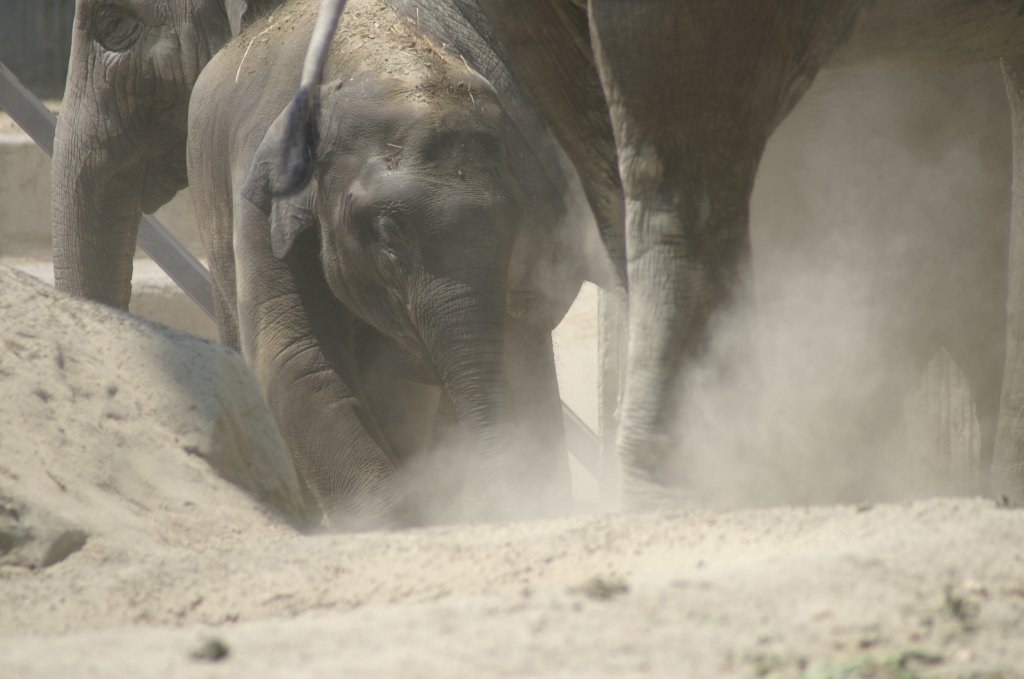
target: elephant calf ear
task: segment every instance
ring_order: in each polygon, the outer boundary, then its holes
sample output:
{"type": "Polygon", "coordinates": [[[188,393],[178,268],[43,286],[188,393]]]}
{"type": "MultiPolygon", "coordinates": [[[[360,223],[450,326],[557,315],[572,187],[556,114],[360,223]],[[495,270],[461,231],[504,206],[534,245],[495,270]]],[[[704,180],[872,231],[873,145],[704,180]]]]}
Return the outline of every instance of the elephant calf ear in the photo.
{"type": "Polygon", "coordinates": [[[271,240],[272,250],[275,256],[280,259],[286,257],[299,234],[314,224],[313,208],[313,201],[315,188],[313,180],[298,192],[286,198],[274,198],[271,216],[271,240]]]}
{"type": "Polygon", "coordinates": [[[272,251],[277,258],[284,258],[289,253],[297,237],[315,222],[313,206],[315,198],[316,183],[312,180],[298,192],[286,197],[275,196],[273,191],[277,162],[280,155],[281,133],[281,117],[269,129],[259,147],[242,191],[242,196],[267,216],[270,221],[272,251]]]}
{"type": "Polygon", "coordinates": [[[319,87],[301,87],[284,112],[286,123],[273,188],[274,194],[287,196],[300,191],[311,181],[312,170],[311,151],[317,144],[318,136],[319,87]]]}

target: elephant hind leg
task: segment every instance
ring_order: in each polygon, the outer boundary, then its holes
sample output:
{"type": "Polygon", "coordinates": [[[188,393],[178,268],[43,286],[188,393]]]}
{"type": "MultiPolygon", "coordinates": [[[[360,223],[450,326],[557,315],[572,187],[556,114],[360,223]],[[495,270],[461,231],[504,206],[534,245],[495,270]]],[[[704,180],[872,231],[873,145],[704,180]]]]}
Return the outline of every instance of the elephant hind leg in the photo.
{"type": "Polygon", "coordinates": [[[1012,119],[1013,141],[1013,186],[1010,240],[1009,285],[1007,305],[1007,333],[1005,366],[999,415],[991,473],[991,490],[997,495],[1004,495],[1016,502],[1024,501],[1024,55],[1003,60],[1003,69],[1012,119]]]}

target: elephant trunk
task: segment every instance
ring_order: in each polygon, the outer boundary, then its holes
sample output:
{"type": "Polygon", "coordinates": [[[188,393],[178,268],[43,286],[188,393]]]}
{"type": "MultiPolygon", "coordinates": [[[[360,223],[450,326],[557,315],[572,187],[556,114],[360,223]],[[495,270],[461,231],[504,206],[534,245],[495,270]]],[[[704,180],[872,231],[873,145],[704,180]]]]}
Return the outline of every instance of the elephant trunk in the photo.
{"type": "Polygon", "coordinates": [[[138,171],[128,163],[113,163],[109,153],[96,151],[102,145],[80,135],[78,116],[71,112],[59,118],[54,148],[52,186],[52,240],[55,283],[58,290],[127,310],[131,292],[132,265],[138,224],[142,214],[140,197],[142,186],[138,171]]]}
{"type": "Polygon", "coordinates": [[[460,424],[471,438],[475,448],[471,455],[467,488],[467,508],[474,518],[503,518],[511,515],[515,457],[511,437],[513,431],[509,415],[509,391],[505,367],[506,305],[503,285],[479,286],[448,282],[439,298],[445,301],[424,316],[423,336],[430,359],[435,366],[460,424]]]}
{"type": "MultiPolygon", "coordinates": [[[[132,267],[138,224],[143,212],[152,213],[187,185],[185,157],[188,107],[192,87],[204,66],[231,36],[223,2],[204,0],[188,3],[188,11],[178,16],[155,16],[162,20],[146,29],[153,37],[130,45],[116,59],[103,50],[88,27],[95,23],[76,15],[66,89],[56,131],[52,168],[51,220],[55,283],[60,290],[124,309],[130,300],[132,267]],[[159,49],[146,47],[159,35],[159,49]]],[[[79,12],[90,4],[80,3],[79,12]]]]}
{"type": "Polygon", "coordinates": [[[438,370],[443,386],[449,394],[457,416],[466,429],[482,443],[494,443],[495,427],[499,414],[505,409],[507,394],[504,366],[505,327],[504,316],[504,299],[498,294],[482,294],[478,291],[456,284],[453,290],[446,291],[443,307],[433,318],[438,330],[427,330],[426,340],[428,351],[438,370]]]}

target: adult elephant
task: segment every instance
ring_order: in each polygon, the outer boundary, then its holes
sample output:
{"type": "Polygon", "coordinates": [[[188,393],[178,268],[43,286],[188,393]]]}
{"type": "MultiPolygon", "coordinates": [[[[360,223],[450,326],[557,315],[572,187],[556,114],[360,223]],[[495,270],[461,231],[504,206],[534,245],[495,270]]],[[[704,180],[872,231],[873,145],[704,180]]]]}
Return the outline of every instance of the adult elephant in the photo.
{"type": "MultiPolygon", "coordinates": [[[[1014,121],[1015,167],[1007,353],[991,477],[993,491],[1024,501],[1024,262],[1021,255],[1024,226],[1024,18],[1019,1],[997,0],[762,0],[740,3],[668,0],[478,0],[506,51],[517,79],[542,112],[579,172],[607,249],[617,264],[629,301],[628,354],[617,446],[622,463],[623,499],[628,506],[643,507],[673,502],[683,479],[675,478],[671,452],[678,446],[673,424],[686,374],[707,354],[714,319],[749,293],[751,263],[749,204],[755,176],[767,140],[823,67],[891,56],[968,60],[1002,59],[1014,121]]],[[[325,0],[325,28],[344,0],[325,0]]]]}

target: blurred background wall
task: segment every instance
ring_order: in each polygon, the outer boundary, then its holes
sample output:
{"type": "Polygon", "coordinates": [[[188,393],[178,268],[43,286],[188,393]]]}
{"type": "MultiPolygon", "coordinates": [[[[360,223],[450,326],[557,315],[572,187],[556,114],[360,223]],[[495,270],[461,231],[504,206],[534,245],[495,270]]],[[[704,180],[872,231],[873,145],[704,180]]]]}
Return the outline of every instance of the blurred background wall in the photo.
{"type": "Polygon", "coordinates": [[[43,98],[59,98],[63,93],[70,51],[71,34],[76,0],[0,0],[0,60],[34,93],[43,98]]]}

